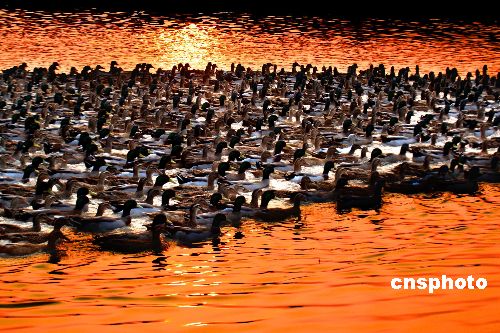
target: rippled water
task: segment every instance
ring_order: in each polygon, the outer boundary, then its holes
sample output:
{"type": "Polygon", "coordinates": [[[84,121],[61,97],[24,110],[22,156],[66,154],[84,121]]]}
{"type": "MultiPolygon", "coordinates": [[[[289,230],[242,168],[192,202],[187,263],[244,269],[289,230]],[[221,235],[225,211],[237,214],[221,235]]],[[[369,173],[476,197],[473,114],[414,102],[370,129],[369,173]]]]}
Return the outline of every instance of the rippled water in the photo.
{"type": "Polygon", "coordinates": [[[73,332],[138,330],[149,331],[200,331],[200,325],[213,332],[258,332],[371,331],[440,332],[443,327],[454,332],[496,332],[500,326],[497,307],[500,296],[499,256],[500,252],[500,186],[483,185],[478,196],[458,196],[450,194],[415,196],[386,195],[381,211],[357,211],[339,216],[331,204],[304,206],[301,224],[291,221],[275,224],[267,224],[248,221],[242,225],[243,239],[235,239],[235,228],[225,228],[220,244],[205,243],[198,248],[171,247],[162,257],[145,254],[127,256],[93,251],[84,235],[70,235],[75,241],[61,258],[51,258],[43,254],[23,259],[4,259],[0,261],[1,288],[0,293],[0,327],[6,331],[69,331],[73,332]],[[390,288],[390,279],[395,276],[430,277],[443,274],[457,278],[469,275],[488,278],[488,287],[484,290],[438,291],[431,295],[424,291],[395,291],[390,288]]]}
{"type": "MultiPolygon", "coordinates": [[[[24,258],[0,258],[0,330],[9,332],[38,331],[46,332],[132,331],[295,332],[370,331],[441,332],[443,327],[454,332],[499,332],[498,308],[500,279],[498,259],[500,254],[500,186],[484,184],[476,197],[447,194],[420,196],[385,195],[382,211],[357,211],[338,216],[333,204],[304,206],[301,224],[291,221],[269,224],[246,221],[240,230],[227,227],[219,244],[206,243],[197,248],[186,248],[174,245],[160,257],[146,253],[127,256],[97,251],[89,245],[90,235],[70,234],[72,241],[59,258],[41,254],[24,258]],[[431,277],[444,274],[454,277],[486,277],[489,284],[485,291],[437,291],[432,296],[423,291],[395,291],[390,288],[390,279],[396,276],[431,277]],[[245,234],[242,239],[234,237],[238,230],[245,234]]],[[[137,62],[149,62],[166,69],[179,62],[189,62],[194,68],[203,68],[208,60],[226,68],[233,62],[259,68],[265,61],[288,67],[294,62],[336,66],[343,70],[354,61],[364,68],[370,63],[412,67],[418,63],[425,72],[455,66],[461,71],[472,70],[488,63],[491,74],[500,70],[499,25],[434,20],[417,22],[367,20],[355,23],[336,19],[236,16],[232,15],[156,17],[141,13],[54,13],[0,10],[0,67],[14,66],[24,61],[32,67],[59,61],[63,70],[86,65],[106,65],[114,59],[125,69],[131,69],[137,62]]]]}
{"type": "Polygon", "coordinates": [[[400,67],[420,65],[423,71],[442,71],[448,66],[455,66],[461,71],[472,71],[487,64],[492,74],[500,71],[499,44],[500,28],[499,24],[469,23],[458,21],[451,22],[437,19],[418,22],[391,20],[366,20],[355,22],[346,20],[310,17],[274,16],[264,17],[224,13],[208,16],[153,16],[143,12],[127,13],[103,13],[99,12],[57,13],[20,11],[0,10],[0,67],[13,66],[23,61],[32,66],[47,66],[57,59],[65,71],[72,66],[80,67],[100,64],[107,67],[112,60],[117,60],[124,69],[131,69],[138,63],[147,62],[169,70],[174,64],[189,62],[193,68],[204,68],[208,61],[216,62],[220,68],[228,68],[232,62],[259,69],[263,63],[271,62],[288,68],[294,62],[336,66],[341,70],[356,62],[364,69],[371,63],[400,67]]]}

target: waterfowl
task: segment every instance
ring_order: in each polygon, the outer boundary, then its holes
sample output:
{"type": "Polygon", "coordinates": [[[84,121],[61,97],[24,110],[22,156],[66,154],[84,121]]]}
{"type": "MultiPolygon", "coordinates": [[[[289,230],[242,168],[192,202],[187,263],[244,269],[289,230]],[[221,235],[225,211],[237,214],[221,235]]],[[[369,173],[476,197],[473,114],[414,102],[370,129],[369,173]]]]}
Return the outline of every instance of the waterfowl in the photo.
{"type": "Polygon", "coordinates": [[[215,187],[215,182],[219,177],[219,173],[215,172],[211,172],[205,177],[186,177],[179,174],[176,176],[179,184],[182,186],[206,186],[206,189],[210,191],[214,189],[215,187]]]}
{"type": "Polygon", "coordinates": [[[29,201],[25,198],[20,196],[8,194],[0,194],[0,206],[3,208],[17,209],[24,208],[28,207],[30,205],[29,201]]]}
{"type": "Polygon", "coordinates": [[[229,164],[228,162],[224,162],[220,163],[218,167],[219,173],[220,176],[225,178],[226,180],[233,181],[241,181],[246,179],[246,171],[251,168],[251,164],[247,161],[243,161],[240,165],[238,171],[238,173],[234,174],[235,173],[226,174],[226,173],[229,169],[229,164]]]}
{"type": "Polygon", "coordinates": [[[7,254],[13,256],[19,256],[28,255],[39,252],[46,251],[51,252],[56,251],[58,244],[62,241],[66,241],[70,242],[71,240],[64,235],[61,231],[61,228],[65,225],[65,221],[59,220],[54,223],[54,227],[53,231],[48,234],[46,238],[47,240],[47,244],[32,243],[25,241],[0,245],[0,253],[7,254]]]}
{"type": "Polygon", "coordinates": [[[31,177],[33,177],[38,169],[43,162],[43,158],[42,158],[38,156],[33,158],[31,164],[25,167],[23,171],[22,180],[22,182],[27,183],[31,177]]]}
{"type": "Polygon", "coordinates": [[[308,179],[312,181],[321,181],[328,180],[330,171],[334,168],[335,165],[333,161],[326,161],[324,164],[323,170],[321,175],[317,175],[309,173],[293,173],[289,174],[284,177],[287,180],[294,182],[301,183],[303,178],[307,176],[308,179]]]}
{"type": "Polygon", "coordinates": [[[341,211],[345,211],[349,210],[353,208],[358,208],[364,210],[377,209],[381,207],[382,201],[382,192],[385,184],[385,180],[378,180],[374,185],[374,189],[373,193],[368,192],[368,194],[364,195],[354,195],[347,193],[340,193],[337,198],[337,210],[341,211]]]}
{"type": "Polygon", "coordinates": [[[101,235],[94,235],[93,243],[102,249],[115,252],[126,253],[136,253],[148,251],[160,252],[168,248],[168,244],[162,236],[162,233],[166,231],[166,227],[167,219],[165,215],[160,213],[155,216],[148,232],[140,232],[116,233],[101,235]]]}
{"type": "Polygon", "coordinates": [[[221,233],[221,224],[226,221],[226,216],[221,213],[217,213],[214,217],[210,228],[192,228],[173,226],[167,226],[167,230],[169,231],[172,238],[177,240],[182,243],[189,244],[201,242],[211,239],[220,237],[221,233]]]}
{"type": "MultiPolygon", "coordinates": [[[[277,222],[285,220],[294,217],[300,219],[301,215],[300,205],[301,201],[305,200],[307,198],[301,193],[297,193],[293,200],[293,206],[288,208],[268,208],[255,211],[251,218],[258,220],[266,222],[277,222]]],[[[264,192],[262,201],[266,197],[264,192]]]]}
{"type": "Polygon", "coordinates": [[[100,203],[96,216],[108,221],[120,219],[102,217],[111,204],[118,209],[131,198],[142,202],[126,216],[155,214],[161,209],[167,212],[171,223],[199,229],[199,224],[211,225],[216,213],[226,213],[227,222],[265,211],[272,197],[285,197],[301,185],[301,194],[311,202],[339,201],[338,207],[369,207],[368,201],[378,203],[377,186],[384,181],[384,191],[400,191],[404,193],[442,191],[475,192],[478,181],[498,181],[498,155],[491,154],[491,149],[500,147],[497,87],[484,78],[460,80],[457,75],[408,75],[408,69],[386,75],[384,66],[358,71],[351,65],[346,75],[333,68],[310,72],[311,66],[294,65],[291,72],[271,72],[271,64],[264,65],[261,71],[253,71],[240,65],[227,72],[215,69],[215,64],[210,64],[205,71],[190,70],[183,64],[170,71],[149,72],[151,65],[139,64],[133,72],[122,72],[114,62],[107,71],[87,66],[81,73],[73,69],[68,77],[56,72],[57,66],[51,66],[50,71],[14,71],[16,76],[36,78],[24,92],[5,71],[0,106],[3,134],[0,140],[0,200],[6,217],[29,221],[41,213],[63,216],[76,225],[84,224],[86,210],[91,198],[100,203]],[[78,188],[75,206],[56,201],[71,199],[78,188]],[[252,195],[250,207],[243,206],[244,198],[252,195]],[[155,198],[162,192],[162,205],[155,205],[155,198]],[[23,95],[34,96],[32,101],[24,100],[23,95]],[[332,181],[330,174],[332,170],[337,174],[332,181]],[[66,82],[64,89],[58,82],[66,82]]]}
{"type": "Polygon", "coordinates": [[[385,165],[390,164],[406,161],[407,159],[406,154],[409,150],[409,144],[404,142],[401,146],[400,153],[398,154],[381,154],[377,157],[381,160],[381,163],[385,165]]]}
{"type": "Polygon", "coordinates": [[[303,176],[301,179],[300,183],[301,189],[306,191],[311,190],[330,191],[334,189],[336,185],[336,183],[331,181],[314,181],[308,176],[303,176]]]}
{"type": "MultiPolygon", "coordinates": [[[[243,205],[246,201],[245,197],[240,195],[234,199],[234,203],[230,206],[218,211],[225,214],[226,218],[226,222],[231,223],[232,226],[239,226],[241,222],[241,218],[250,212],[253,212],[253,209],[247,208],[243,209],[243,205]],[[245,209],[245,213],[241,212],[245,209]]],[[[209,225],[213,222],[210,218],[215,216],[218,213],[217,212],[212,214],[208,213],[203,214],[197,217],[196,222],[197,225],[209,225]]]]}
{"type": "Polygon", "coordinates": [[[91,217],[71,216],[69,224],[73,226],[82,231],[99,232],[109,231],[127,226],[131,224],[131,218],[130,214],[132,209],[137,207],[137,202],[134,200],[129,200],[124,203],[121,218],[109,217],[102,216],[98,217],[91,217]]]}
{"type": "Polygon", "coordinates": [[[458,194],[464,193],[468,194],[472,194],[478,191],[479,188],[478,183],[478,179],[480,175],[480,171],[479,167],[475,166],[470,169],[465,175],[464,179],[456,179],[449,175],[449,169],[446,165],[442,169],[437,176],[432,176],[433,189],[440,191],[446,191],[458,194]]]}
{"type": "Polygon", "coordinates": [[[176,205],[171,205],[170,200],[176,197],[176,192],[172,189],[167,189],[163,191],[162,196],[161,206],[163,210],[172,210],[185,209],[185,207],[180,207],[176,205]]]}
{"type": "Polygon", "coordinates": [[[247,190],[252,191],[256,189],[268,187],[270,183],[270,176],[274,171],[274,167],[272,166],[266,166],[263,171],[262,175],[262,179],[259,181],[253,182],[233,181],[232,183],[242,187],[246,189],[247,190]]]}
{"type": "Polygon", "coordinates": [[[0,224],[0,234],[15,233],[36,232],[40,232],[41,230],[41,223],[42,221],[46,221],[49,217],[45,214],[37,214],[33,216],[32,222],[33,224],[31,228],[27,228],[16,225],[5,223],[0,224]]]}

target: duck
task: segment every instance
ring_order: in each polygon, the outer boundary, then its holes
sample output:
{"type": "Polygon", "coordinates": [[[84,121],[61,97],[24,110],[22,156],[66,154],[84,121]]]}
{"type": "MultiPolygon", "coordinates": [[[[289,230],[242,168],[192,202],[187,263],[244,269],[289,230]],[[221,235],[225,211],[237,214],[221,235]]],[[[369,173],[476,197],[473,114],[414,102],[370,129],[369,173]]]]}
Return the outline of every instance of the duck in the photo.
{"type": "Polygon", "coordinates": [[[262,179],[259,181],[255,182],[232,181],[231,183],[242,187],[250,191],[257,189],[269,187],[270,183],[270,176],[274,171],[274,167],[272,166],[266,166],[263,171],[262,175],[262,179]]]}
{"type": "Polygon", "coordinates": [[[189,210],[189,207],[176,204],[171,205],[170,200],[176,197],[176,193],[174,189],[166,189],[162,194],[162,198],[161,205],[162,209],[167,211],[182,210],[189,210]]]}
{"type": "Polygon", "coordinates": [[[480,170],[478,166],[473,166],[468,172],[464,174],[464,179],[457,179],[453,177],[449,174],[449,170],[448,166],[444,165],[439,173],[437,177],[436,176],[432,177],[432,181],[428,180],[433,184],[433,189],[438,191],[442,191],[451,192],[457,194],[474,194],[479,190],[478,179],[480,176],[480,170]]]}
{"type": "Polygon", "coordinates": [[[17,196],[19,195],[5,194],[0,194],[0,206],[1,208],[14,209],[18,209],[25,208],[30,206],[30,202],[25,197],[17,196]]]}
{"type": "Polygon", "coordinates": [[[221,233],[221,226],[226,220],[226,216],[222,213],[217,213],[213,218],[210,228],[198,228],[180,227],[172,225],[166,227],[167,231],[170,233],[170,237],[184,244],[190,244],[202,242],[212,239],[220,237],[221,233]]]}
{"type": "Polygon", "coordinates": [[[21,181],[26,184],[36,173],[42,163],[44,162],[42,157],[38,156],[37,156],[32,159],[32,163],[24,168],[22,177],[21,181]]]}
{"type": "Polygon", "coordinates": [[[317,175],[309,173],[293,173],[285,175],[284,178],[289,181],[291,181],[297,183],[301,183],[304,176],[305,177],[306,177],[310,180],[315,182],[320,181],[324,181],[329,179],[329,175],[330,171],[335,167],[334,161],[329,160],[324,163],[324,165],[323,170],[321,175],[317,175]]]}
{"type": "Polygon", "coordinates": [[[349,147],[353,147],[351,146],[356,145],[362,146],[363,145],[368,145],[372,143],[373,141],[373,139],[371,135],[367,137],[359,137],[355,134],[349,134],[347,138],[344,141],[345,144],[349,145],[349,147]]]}
{"type": "Polygon", "coordinates": [[[41,230],[41,222],[43,221],[47,221],[48,217],[46,214],[37,214],[33,216],[32,223],[33,223],[31,228],[27,228],[16,225],[5,223],[1,223],[0,226],[0,234],[15,233],[38,232],[42,231],[41,230]]]}
{"type": "MultiPolygon", "coordinates": [[[[234,203],[230,206],[218,211],[214,213],[206,213],[199,216],[196,221],[196,225],[205,225],[205,226],[213,224],[213,220],[210,220],[209,217],[214,217],[218,213],[224,213],[226,217],[226,222],[231,224],[233,226],[238,226],[241,224],[241,220],[244,215],[242,212],[243,206],[246,202],[245,197],[240,195],[234,199],[234,203]]],[[[245,210],[247,213],[253,211],[253,210],[245,206],[245,210]]]]}
{"type": "Polygon", "coordinates": [[[168,242],[162,237],[162,233],[166,232],[167,217],[163,213],[159,213],[154,216],[152,224],[147,232],[114,233],[94,236],[92,243],[103,250],[122,253],[138,253],[148,251],[152,251],[156,253],[161,252],[169,247],[168,242]]]}
{"type": "Polygon", "coordinates": [[[131,198],[124,203],[121,218],[109,217],[104,216],[94,217],[69,216],[69,225],[75,227],[79,230],[83,231],[96,232],[103,232],[125,227],[131,225],[131,210],[137,207],[137,202],[131,198]]]}
{"type": "MultiPolygon", "coordinates": [[[[300,207],[301,202],[307,198],[301,193],[297,193],[293,199],[293,206],[288,208],[267,208],[255,211],[251,216],[255,220],[266,222],[277,222],[285,220],[294,217],[298,218],[300,220],[301,216],[301,212],[300,207]]],[[[264,195],[267,193],[263,193],[263,201],[266,196],[264,195]]]]}
{"type": "Polygon", "coordinates": [[[186,177],[179,174],[176,175],[179,185],[184,186],[206,186],[206,189],[210,191],[214,190],[215,186],[215,181],[219,178],[219,174],[216,172],[211,172],[213,173],[209,173],[206,177],[186,177]]]}
{"type": "Polygon", "coordinates": [[[382,194],[385,183],[383,179],[377,181],[374,185],[374,189],[373,193],[369,193],[366,195],[354,195],[347,193],[342,193],[338,196],[336,201],[337,205],[337,210],[342,212],[346,211],[350,211],[352,208],[356,208],[364,210],[377,209],[381,207],[382,203],[382,194]]]}
{"type": "Polygon", "coordinates": [[[0,245],[0,253],[5,254],[12,256],[25,256],[44,251],[47,252],[56,252],[58,244],[62,241],[71,242],[69,238],[62,233],[61,229],[65,225],[65,221],[55,221],[53,229],[47,237],[47,244],[41,243],[32,243],[25,241],[0,245]]]}
{"type": "MultiPolygon", "coordinates": [[[[393,164],[395,163],[407,161],[408,159],[406,155],[410,148],[408,143],[403,143],[401,146],[400,153],[398,154],[382,154],[381,150],[379,155],[377,152],[377,157],[381,160],[381,164],[384,165],[393,164]]],[[[378,149],[380,148],[376,148],[374,149],[378,149]]]]}
{"type": "Polygon", "coordinates": [[[499,161],[499,156],[492,156],[491,160],[490,161],[490,167],[489,169],[485,168],[480,169],[480,173],[477,179],[480,182],[496,183],[500,183],[499,161]]]}
{"type": "Polygon", "coordinates": [[[336,186],[336,182],[328,181],[314,181],[308,176],[303,176],[300,182],[301,189],[305,191],[311,190],[328,191],[332,191],[335,187],[336,186]]]}
{"type": "Polygon", "coordinates": [[[233,173],[225,173],[229,170],[230,166],[228,162],[223,162],[218,165],[219,175],[227,180],[232,181],[242,181],[246,179],[246,171],[251,168],[251,164],[247,161],[243,161],[240,165],[238,171],[239,172],[235,174],[233,173]]]}

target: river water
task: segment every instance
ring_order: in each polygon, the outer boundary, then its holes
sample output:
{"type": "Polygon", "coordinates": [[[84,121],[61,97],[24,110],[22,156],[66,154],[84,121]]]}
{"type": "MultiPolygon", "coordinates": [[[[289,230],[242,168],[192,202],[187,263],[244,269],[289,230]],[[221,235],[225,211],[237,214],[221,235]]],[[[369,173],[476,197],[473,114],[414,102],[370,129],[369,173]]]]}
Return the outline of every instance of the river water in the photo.
{"type": "Polygon", "coordinates": [[[310,205],[303,208],[301,224],[289,220],[274,225],[247,221],[242,226],[243,239],[234,238],[236,229],[225,228],[220,244],[205,243],[196,248],[187,248],[174,245],[160,257],[148,254],[121,255],[97,251],[90,246],[88,235],[69,235],[74,240],[59,258],[51,258],[46,254],[14,259],[1,259],[0,320],[2,330],[12,332],[44,331],[71,332],[142,330],[149,332],[161,331],[212,332],[256,332],[371,331],[438,332],[444,327],[456,332],[496,332],[499,326],[497,305],[499,300],[500,187],[483,184],[477,196],[460,196],[449,194],[418,196],[385,195],[385,203],[380,211],[356,211],[339,216],[332,204],[310,205]],[[394,277],[441,277],[442,273],[455,278],[471,276],[487,278],[488,286],[483,290],[440,290],[431,294],[423,290],[392,290],[389,281],[394,277]]]}
{"type": "MultiPolygon", "coordinates": [[[[483,184],[475,197],[444,194],[406,196],[386,194],[380,211],[355,211],[339,216],[333,204],[308,205],[303,208],[301,222],[289,221],[273,224],[245,221],[240,230],[227,227],[219,244],[204,243],[194,249],[173,245],[161,256],[149,254],[123,255],[97,251],[90,244],[88,235],[69,233],[72,240],[57,257],[42,254],[21,258],[0,258],[0,331],[13,332],[122,332],[126,331],[167,332],[359,332],[440,332],[444,329],[455,332],[499,332],[498,305],[500,297],[500,186],[483,184]],[[486,290],[442,290],[429,294],[424,290],[392,290],[389,281],[394,277],[439,277],[444,274],[456,278],[471,275],[488,279],[486,290]],[[245,237],[234,237],[239,230],[245,237]]],[[[234,62],[255,68],[269,61],[288,68],[294,62],[336,66],[342,70],[355,61],[363,68],[370,63],[412,67],[418,63],[425,72],[455,66],[461,71],[472,71],[486,63],[493,74],[500,69],[499,25],[442,21],[410,22],[368,20],[355,23],[336,19],[312,18],[234,16],[230,15],[157,17],[139,13],[53,13],[0,10],[0,68],[26,62],[31,66],[46,66],[56,59],[65,68],[100,64],[105,66],[115,59],[125,69],[131,69],[138,62],[148,62],[166,69],[179,62],[189,62],[194,68],[203,68],[208,60],[224,68],[234,62]]]]}
{"type": "Polygon", "coordinates": [[[74,66],[80,69],[86,65],[94,66],[98,64],[107,67],[112,60],[117,60],[122,68],[131,69],[138,63],[146,62],[167,69],[180,62],[188,62],[192,68],[204,68],[208,61],[214,62],[221,68],[228,68],[232,62],[258,69],[263,63],[272,62],[289,69],[294,60],[302,64],[311,63],[316,66],[331,65],[343,70],[354,63],[365,69],[371,62],[375,65],[381,63],[398,68],[408,66],[413,69],[417,63],[423,71],[442,71],[448,66],[457,68],[460,72],[473,71],[487,63],[492,74],[500,71],[499,42],[500,28],[498,24],[456,21],[452,22],[434,19],[419,22],[369,19],[355,22],[335,18],[295,17],[262,17],[250,15],[224,13],[208,15],[153,16],[144,12],[124,13],[108,13],[87,11],[72,13],[60,13],[17,11],[0,10],[0,67],[13,66],[23,61],[32,66],[47,66],[57,60],[64,71],[74,66]]]}

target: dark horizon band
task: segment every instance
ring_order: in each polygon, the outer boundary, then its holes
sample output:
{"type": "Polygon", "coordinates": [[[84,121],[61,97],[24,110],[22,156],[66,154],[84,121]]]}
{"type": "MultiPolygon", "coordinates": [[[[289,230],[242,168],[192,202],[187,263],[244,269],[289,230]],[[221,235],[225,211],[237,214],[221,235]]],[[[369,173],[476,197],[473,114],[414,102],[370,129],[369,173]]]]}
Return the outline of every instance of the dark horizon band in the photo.
{"type": "Polygon", "coordinates": [[[443,18],[464,20],[485,19],[494,24],[498,24],[498,13],[495,9],[494,1],[482,1],[478,4],[468,4],[458,1],[436,1],[424,0],[412,2],[412,6],[405,2],[392,0],[386,1],[355,2],[346,0],[312,1],[291,1],[277,0],[273,1],[255,0],[122,0],[95,0],[73,1],[49,0],[1,0],[0,8],[9,9],[58,10],[72,11],[85,10],[126,11],[143,10],[158,14],[189,13],[195,14],[202,13],[212,13],[228,11],[235,12],[245,12],[258,15],[315,15],[354,18],[372,18],[376,17],[400,19],[413,18],[427,19],[434,18],[443,18]]]}

